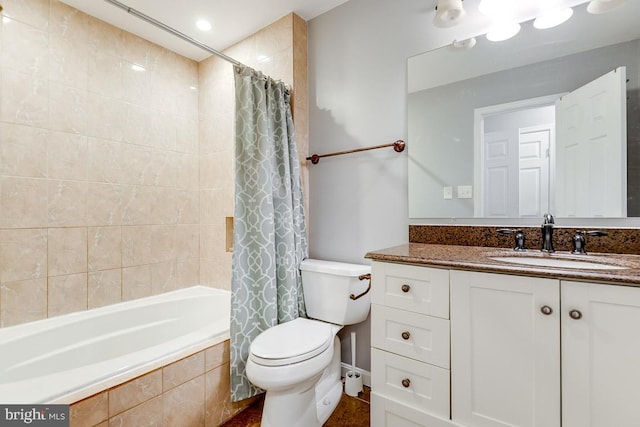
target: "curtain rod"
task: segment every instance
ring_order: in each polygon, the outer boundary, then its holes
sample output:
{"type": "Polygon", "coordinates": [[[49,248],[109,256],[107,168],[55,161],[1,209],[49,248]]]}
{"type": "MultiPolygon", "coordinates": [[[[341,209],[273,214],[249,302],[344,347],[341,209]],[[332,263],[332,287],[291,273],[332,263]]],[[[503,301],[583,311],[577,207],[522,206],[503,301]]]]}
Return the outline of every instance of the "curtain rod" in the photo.
{"type": "Polygon", "coordinates": [[[313,164],[317,164],[321,158],[341,155],[354,153],[364,151],[372,150],[389,147],[393,147],[395,152],[401,153],[405,148],[405,142],[402,140],[398,140],[392,143],[368,147],[354,149],[326,154],[321,155],[315,154],[306,158],[306,160],[310,160],[313,164]]]}
{"type": "Polygon", "coordinates": [[[180,38],[212,54],[213,54],[234,65],[239,66],[244,65],[236,60],[213,48],[159,21],[116,0],[104,0],[107,2],[155,26],[180,38]]]}

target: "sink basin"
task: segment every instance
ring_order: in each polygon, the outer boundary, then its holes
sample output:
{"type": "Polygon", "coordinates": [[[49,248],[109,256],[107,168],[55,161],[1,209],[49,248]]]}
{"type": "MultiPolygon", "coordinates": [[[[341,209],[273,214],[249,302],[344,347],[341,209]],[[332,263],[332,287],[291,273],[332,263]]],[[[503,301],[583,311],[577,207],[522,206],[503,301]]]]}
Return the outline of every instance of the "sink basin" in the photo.
{"type": "Polygon", "coordinates": [[[626,267],[605,263],[585,261],[569,259],[546,257],[522,256],[503,256],[501,257],[492,257],[491,259],[498,261],[523,265],[545,267],[550,267],[570,269],[595,270],[621,270],[626,269],[626,267]]]}

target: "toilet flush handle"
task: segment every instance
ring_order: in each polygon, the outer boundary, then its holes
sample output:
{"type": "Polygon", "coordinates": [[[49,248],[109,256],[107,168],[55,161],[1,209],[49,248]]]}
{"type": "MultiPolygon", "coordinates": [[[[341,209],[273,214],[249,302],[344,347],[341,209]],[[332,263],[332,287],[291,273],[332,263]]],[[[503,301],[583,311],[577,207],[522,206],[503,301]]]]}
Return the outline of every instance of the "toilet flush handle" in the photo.
{"type": "Polygon", "coordinates": [[[364,274],[359,276],[359,280],[369,280],[368,286],[366,290],[358,295],[350,294],[350,299],[355,300],[356,300],[367,294],[370,291],[371,287],[371,274],[364,274]]]}

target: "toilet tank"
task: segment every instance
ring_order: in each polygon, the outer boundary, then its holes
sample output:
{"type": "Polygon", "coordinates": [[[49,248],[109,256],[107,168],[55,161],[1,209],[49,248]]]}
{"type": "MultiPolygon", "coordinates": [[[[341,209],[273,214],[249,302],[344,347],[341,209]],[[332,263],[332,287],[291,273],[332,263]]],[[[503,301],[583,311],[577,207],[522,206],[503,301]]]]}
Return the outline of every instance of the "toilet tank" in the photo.
{"type": "Polygon", "coordinates": [[[358,277],[372,272],[370,266],[312,259],[305,259],[300,266],[305,303],[307,311],[307,315],[311,318],[341,325],[348,325],[362,322],[367,318],[370,308],[370,292],[357,299],[351,299],[350,295],[358,296],[368,290],[370,282],[370,277],[362,280],[358,277]]]}

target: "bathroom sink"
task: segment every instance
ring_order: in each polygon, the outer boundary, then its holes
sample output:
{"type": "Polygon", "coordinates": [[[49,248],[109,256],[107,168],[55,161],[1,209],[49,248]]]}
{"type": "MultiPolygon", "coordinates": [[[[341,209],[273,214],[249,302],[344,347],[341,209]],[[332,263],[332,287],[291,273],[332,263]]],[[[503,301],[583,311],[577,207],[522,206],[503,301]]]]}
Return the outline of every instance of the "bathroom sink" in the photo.
{"type": "Polygon", "coordinates": [[[626,269],[626,267],[608,263],[594,262],[587,260],[577,260],[573,259],[548,257],[524,256],[502,256],[490,258],[497,261],[530,266],[563,268],[568,269],[595,270],[619,270],[626,269]]]}

